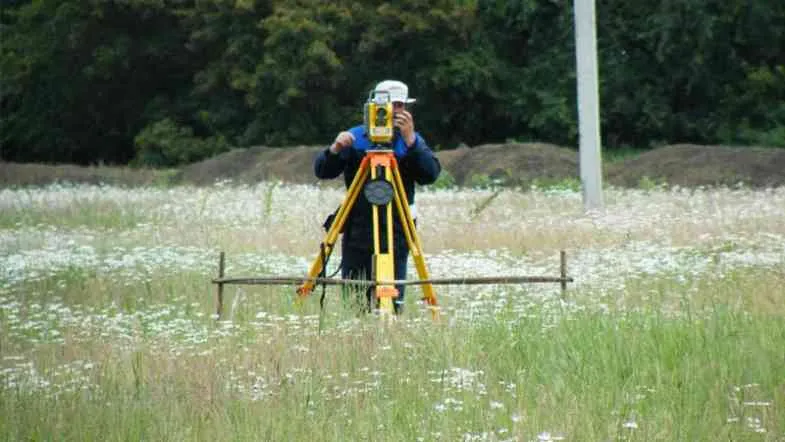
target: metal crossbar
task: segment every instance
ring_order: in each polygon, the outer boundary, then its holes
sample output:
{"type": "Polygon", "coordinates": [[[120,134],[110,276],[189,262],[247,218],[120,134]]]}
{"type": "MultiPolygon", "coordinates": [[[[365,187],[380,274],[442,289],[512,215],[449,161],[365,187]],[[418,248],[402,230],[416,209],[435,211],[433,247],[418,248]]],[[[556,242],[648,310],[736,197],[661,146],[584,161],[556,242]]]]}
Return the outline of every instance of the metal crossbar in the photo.
{"type": "Polygon", "coordinates": [[[215,284],[265,285],[292,285],[301,284],[307,281],[315,284],[336,285],[357,285],[364,286],[389,285],[419,285],[423,284],[446,285],[469,285],[494,284],[541,283],[573,282],[572,278],[551,277],[543,276],[503,276],[501,277],[481,277],[447,278],[419,280],[398,280],[380,281],[345,279],[327,278],[279,277],[246,277],[216,278],[211,281],[215,284]]]}
{"type": "Polygon", "coordinates": [[[320,284],[327,285],[353,285],[366,287],[380,285],[420,285],[424,284],[441,285],[466,285],[544,283],[559,283],[561,287],[561,295],[565,296],[567,283],[574,282],[574,278],[567,276],[566,251],[560,251],[560,276],[556,277],[546,276],[504,276],[482,277],[435,278],[419,280],[401,280],[379,281],[314,277],[316,278],[283,276],[275,277],[225,277],[225,252],[220,252],[217,278],[212,279],[212,283],[217,285],[217,308],[216,313],[219,319],[222,315],[224,286],[228,284],[241,285],[300,285],[306,282],[316,285],[320,284]]]}

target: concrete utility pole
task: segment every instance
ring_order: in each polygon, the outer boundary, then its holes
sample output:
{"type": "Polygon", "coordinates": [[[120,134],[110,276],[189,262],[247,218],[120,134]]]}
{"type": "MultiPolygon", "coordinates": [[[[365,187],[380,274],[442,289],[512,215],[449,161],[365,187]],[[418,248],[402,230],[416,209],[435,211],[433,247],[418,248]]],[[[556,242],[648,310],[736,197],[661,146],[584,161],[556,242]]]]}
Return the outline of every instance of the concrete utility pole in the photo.
{"type": "Polygon", "coordinates": [[[595,10],[595,0],[574,0],[574,14],[576,47],[578,107],[579,121],[579,154],[580,174],[582,185],[584,206],[586,210],[603,208],[601,146],[599,115],[598,73],[597,60],[595,10]]]}

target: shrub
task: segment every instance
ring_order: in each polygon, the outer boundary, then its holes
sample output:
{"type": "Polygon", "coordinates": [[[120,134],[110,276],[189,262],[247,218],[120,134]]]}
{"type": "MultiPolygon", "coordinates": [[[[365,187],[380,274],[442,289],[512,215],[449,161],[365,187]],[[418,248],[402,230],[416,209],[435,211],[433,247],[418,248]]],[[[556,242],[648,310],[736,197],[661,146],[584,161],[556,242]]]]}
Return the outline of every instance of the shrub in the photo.
{"type": "Polygon", "coordinates": [[[229,150],[229,145],[223,137],[200,138],[193,135],[193,130],[189,127],[179,125],[167,118],[153,123],[144,128],[134,139],[136,154],[134,162],[137,165],[157,167],[170,167],[193,162],[201,160],[229,150]]]}
{"type": "Polygon", "coordinates": [[[456,187],[456,179],[448,170],[442,169],[437,179],[431,186],[435,189],[450,189],[456,187]]]}
{"type": "Polygon", "coordinates": [[[484,189],[492,187],[494,183],[490,176],[486,174],[482,173],[478,173],[476,174],[472,174],[468,183],[470,188],[484,189]]]}

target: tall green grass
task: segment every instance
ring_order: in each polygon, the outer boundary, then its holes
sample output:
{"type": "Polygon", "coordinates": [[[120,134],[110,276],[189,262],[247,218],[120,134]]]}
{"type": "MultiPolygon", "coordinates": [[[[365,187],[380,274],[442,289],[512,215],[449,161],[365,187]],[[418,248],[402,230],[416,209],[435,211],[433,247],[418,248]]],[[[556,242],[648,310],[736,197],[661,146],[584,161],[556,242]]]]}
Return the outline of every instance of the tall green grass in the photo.
{"type": "MultiPolygon", "coordinates": [[[[232,328],[209,317],[214,304],[199,297],[213,294],[187,276],[163,278],[146,290],[128,293],[99,278],[83,275],[87,281],[70,278],[60,287],[69,303],[99,318],[119,313],[137,316],[126,331],[132,338],[105,339],[95,333],[85,335],[77,323],[61,328],[65,341],[36,345],[29,353],[43,378],[68,380],[68,375],[56,376],[68,362],[91,360],[97,365],[81,374],[85,386],[71,391],[4,386],[0,391],[0,438],[7,440],[414,440],[536,440],[549,435],[566,440],[781,440],[785,432],[785,359],[785,316],[763,312],[752,313],[716,297],[717,284],[696,284],[700,288],[690,299],[714,299],[710,304],[685,299],[679,311],[663,311],[658,300],[640,301],[634,308],[609,313],[589,305],[557,312],[545,307],[522,315],[511,310],[471,322],[452,318],[458,301],[445,299],[447,314],[436,324],[412,308],[402,320],[388,322],[372,315],[359,316],[330,297],[325,321],[318,325],[318,303],[314,298],[297,308],[288,289],[248,289],[232,292],[226,301],[235,308],[232,328]],[[209,336],[203,343],[182,346],[189,333],[167,332],[167,327],[182,327],[183,321],[209,336]],[[114,295],[118,300],[145,299],[149,302],[119,302],[112,310],[104,308],[114,295]],[[167,298],[171,312],[159,314],[167,298]]],[[[4,331],[0,342],[5,356],[24,349],[4,331]]],[[[738,273],[728,285],[744,291],[743,283],[766,276],[738,273]]],[[[571,292],[574,298],[585,298],[589,293],[571,292]]],[[[662,282],[676,292],[676,284],[662,282]]]]}

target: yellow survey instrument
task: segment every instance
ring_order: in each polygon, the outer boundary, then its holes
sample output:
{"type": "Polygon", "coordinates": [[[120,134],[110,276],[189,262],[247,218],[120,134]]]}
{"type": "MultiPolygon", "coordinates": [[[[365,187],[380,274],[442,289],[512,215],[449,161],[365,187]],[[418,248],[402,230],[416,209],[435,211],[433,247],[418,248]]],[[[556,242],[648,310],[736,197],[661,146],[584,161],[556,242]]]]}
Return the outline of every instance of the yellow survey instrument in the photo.
{"type": "Polygon", "coordinates": [[[364,119],[366,128],[371,142],[382,145],[386,145],[391,144],[394,136],[393,119],[393,105],[390,96],[388,92],[377,91],[372,93],[365,105],[364,112],[364,119]]]}

